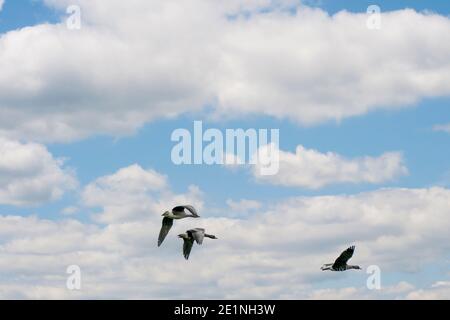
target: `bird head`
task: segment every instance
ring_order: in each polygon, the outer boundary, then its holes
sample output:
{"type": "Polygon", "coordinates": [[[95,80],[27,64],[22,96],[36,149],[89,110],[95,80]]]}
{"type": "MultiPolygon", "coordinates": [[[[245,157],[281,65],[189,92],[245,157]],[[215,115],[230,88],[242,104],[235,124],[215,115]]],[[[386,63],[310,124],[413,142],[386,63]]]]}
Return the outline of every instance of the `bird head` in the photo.
{"type": "Polygon", "coordinates": [[[359,266],[354,266],[354,269],[359,270],[363,269],[359,266]]]}
{"type": "Polygon", "coordinates": [[[214,235],[213,236],[212,234],[211,239],[219,239],[214,235]]]}
{"type": "Polygon", "coordinates": [[[183,239],[187,238],[187,234],[183,233],[184,234],[179,234],[178,237],[183,239]]]}
{"type": "Polygon", "coordinates": [[[169,213],[171,212],[167,211],[163,213],[162,216],[165,217],[169,216],[171,214],[169,213]]]}

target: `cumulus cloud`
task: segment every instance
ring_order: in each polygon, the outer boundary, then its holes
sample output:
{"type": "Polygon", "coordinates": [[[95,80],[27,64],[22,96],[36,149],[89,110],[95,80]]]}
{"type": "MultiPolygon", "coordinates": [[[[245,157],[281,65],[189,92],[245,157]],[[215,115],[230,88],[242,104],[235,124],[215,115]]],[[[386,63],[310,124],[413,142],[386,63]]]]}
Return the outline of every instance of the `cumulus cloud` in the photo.
{"type": "Polygon", "coordinates": [[[277,12],[239,21],[231,27],[231,32],[225,36],[225,57],[227,64],[223,71],[228,76],[223,78],[219,96],[223,113],[241,113],[250,112],[267,114],[278,117],[289,117],[307,125],[327,120],[338,120],[350,116],[362,114],[380,107],[396,107],[413,103],[422,97],[432,95],[439,91],[448,95],[449,88],[431,80],[437,73],[445,77],[436,66],[440,65],[448,70],[449,66],[437,38],[427,39],[423,36],[437,27],[449,28],[449,20],[443,17],[419,14],[410,10],[383,13],[383,26],[379,33],[374,33],[363,26],[367,18],[364,14],[341,12],[331,17],[320,10],[303,9],[293,15],[277,12]],[[407,30],[415,20],[420,40],[409,35],[407,30]],[[425,63],[429,45],[436,46],[436,50],[430,50],[432,64],[425,63]],[[415,51],[406,61],[402,59],[402,52],[415,51]],[[426,21],[421,31],[419,26],[426,21]],[[433,82],[427,84],[427,79],[433,82]]]}
{"type": "MultiPolygon", "coordinates": [[[[367,156],[358,158],[348,159],[338,154],[332,152],[322,153],[316,150],[308,149],[300,145],[298,145],[295,153],[279,150],[279,170],[277,174],[273,175],[261,175],[261,164],[257,163],[253,168],[252,172],[257,179],[261,181],[284,186],[295,186],[316,189],[330,184],[347,183],[369,183],[376,184],[392,180],[400,176],[407,174],[408,170],[404,164],[402,154],[398,152],[391,152],[385,153],[378,157],[371,157],[367,156]]],[[[261,147],[259,152],[265,152],[265,147],[261,147]]]]}
{"type": "Polygon", "coordinates": [[[64,10],[68,4],[78,4],[82,7],[82,30],[67,30],[65,23],[40,25],[9,32],[0,37],[0,132],[15,137],[48,140],[72,140],[96,133],[119,135],[130,133],[147,122],[163,117],[174,117],[185,112],[200,112],[208,105],[216,117],[236,117],[249,114],[260,114],[289,119],[306,125],[364,114],[379,108],[397,108],[415,103],[423,98],[450,94],[450,37],[450,21],[447,17],[406,10],[383,13],[383,27],[375,32],[366,28],[366,14],[343,12],[330,16],[324,11],[301,5],[296,1],[213,1],[201,0],[179,1],[109,1],[106,7],[97,0],[47,0],[47,4],[64,10]]]}
{"type": "Polygon", "coordinates": [[[60,212],[64,215],[68,215],[67,216],[76,214],[79,210],[79,208],[75,206],[70,206],[65,208],[60,212]]]}
{"type": "Polygon", "coordinates": [[[224,212],[226,216],[231,217],[243,217],[247,216],[251,214],[262,210],[263,205],[260,201],[245,199],[235,200],[231,199],[227,199],[226,203],[228,207],[224,212]]]}
{"type": "MultiPolygon", "coordinates": [[[[2,240],[0,247],[0,272],[5,278],[0,287],[0,295],[4,298],[187,298],[325,298],[375,297],[365,286],[367,276],[366,272],[326,273],[320,271],[321,264],[333,261],[347,245],[356,244],[356,252],[351,262],[365,267],[375,264],[379,266],[383,276],[392,272],[420,273],[426,265],[442,263],[442,257],[449,252],[449,238],[450,190],[443,188],[415,189],[388,189],[348,196],[297,197],[280,200],[247,217],[213,217],[200,205],[201,220],[181,220],[176,222],[162,248],[156,248],[156,241],[161,223],[161,212],[169,206],[165,201],[155,204],[154,192],[171,193],[167,179],[157,172],[134,165],[97,180],[85,189],[84,204],[101,207],[100,217],[101,225],[73,220],[51,221],[34,217],[0,216],[0,232],[2,240]],[[195,226],[201,227],[218,236],[219,240],[205,241],[202,247],[194,247],[190,261],[186,262],[181,253],[182,243],[175,235],[195,226]],[[82,291],[72,293],[65,289],[65,271],[68,265],[79,265],[82,271],[82,291]],[[356,288],[322,290],[325,284],[339,283],[351,277],[356,288]],[[195,274],[195,277],[178,278],[181,272],[195,274]]],[[[425,288],[406,283],[382,284],[383,289],[376,297],[404,297],[425,288]]],[[[171,195],[174,201],[185,202],[185,195],[171,195]]],[[[257,208],[258,204],[251,202],[250,208],[257,208]]],[[[446,298],[444,290],[439,298],[446,298]]],[[[228,202],[233,205],[239,202],[228,202]]]]}
{"type": "Polygon", "coordinates": [[[356,287],[334,288],[321,289],[313,290],[307,298],[315,300],[356,300],[379,299],[399,299],[406,298],[404,297],[416,288],[413,285],[407,282],[402,281],[396,284],[385,286],[376,290],[369,290],[365,287],[356,287]]]}
{"type": "Polygon", "coordinates": [[[420,289],[412,292],[407,295],[407,298],[417,300],[419,299],[424,300],[441,300],[439,299],[450,300],[450,281],[440,281],[433,284],[430,288],[420,289]]]}
{"type": "Polygon", "coordinates": [[[63,159],[55,159],[43,145],[32,143],[24,143],[0,138],[0,204],[19,205],[35,205],[59,199],[65,191],[73,189],[78,185],[74,173],[70,170],[64,167],[63,159]]]}
{"type": "Polygon", "coordinates": [[[202,193],[197,186],[189,186],[187,194],[174,194],[170,189],[167,181],[167,177],[151,169],[145,170],[140,166],[136,164],[121,169],[111,175],[99,178],[85,187],[82,193],[82,201],[85,206],[101,208],[102,212],[95,215],[97,221],[108,223],[122,221],[132,221],[138,219],[144,219],[153,213],[161,213],[174,207],[180,204],[191,204],[201,208],[202,204],[201,197],[202,193]]]}
{"type": "Polygon", "coordinates": [[[238,200],[240,201],[235,201],[229,198],[226,202],[230,209],[235,211],[238,210],[245,211],[243,212],[252,211],[258,209],[260,209],[262,206],[261,202],[253,200],[244,199],[238,200]]]}

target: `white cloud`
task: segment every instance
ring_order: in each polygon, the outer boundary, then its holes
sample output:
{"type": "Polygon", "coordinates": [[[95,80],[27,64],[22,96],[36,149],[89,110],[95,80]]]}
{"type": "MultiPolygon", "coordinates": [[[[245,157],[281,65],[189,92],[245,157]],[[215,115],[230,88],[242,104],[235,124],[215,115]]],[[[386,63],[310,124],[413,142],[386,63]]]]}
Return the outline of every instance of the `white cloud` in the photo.
{"type": "MultiPolygon", "coordinates": [[[[258,164],[253,167],[253,174],[258,180],[278,185],[289,186],[295,186],[316,189],[327,185],[341,183],[369,183],[376,184],[392,180],[400,176],[407,174],[408,171],[404,164],[402,155],[398,152],[391,152],[385,153],[378,157],[371,157],[367,156],[358,158],[348,159],[338,154],[331,152],[324,153],[311,149],[307,149],[300,145],[298,145],[295,153],[279,150],[279,172],[275,175],[260,175],[261,170],[258,164]]],[[[260,152],[264,152],[265,147],[261,147],[260,152]]]]}
{"type": "Polygon", "coordinates": [[[219,99],[224,114],[253,112],[291,118],[299,122],[309,124],[362,114],[380,107],[397,107],[413,103],[424,96],[433,96],[438,92],[449,94],[449,87],[435,82],[435,77],[446,77],[439,69],[438,65],[448,70],[449,64],[443,52],[449,52],[450,46],[442,46],[438,39],[431,35],[432,30],[450,27],[449,20],[438,16],[428,16],[409,10],[383,13],[383,26],[381,32],[372,32],[365,27],[367,15],[342,12],[332,17],[320,10],[304,9],[293,16],[285,13],[276,13],[255,16],[251,19],[240,20],[231,27],[232,31],[226,35],[224,52],[225,66],[222,70],[228,76],[222,77],[219,99]],[[413,38],[407,30],[413,20],[420,38],[413,38]],[[405,60],[401,57],[410,50],[415,52],[405,60]],[[429,64],[425,62],[428,54],[432,56],[429,64]],[[424,37],[429,33],[430,38],[424,37]]]}
{"type": "Polygon", "coordinates": [[[445,124],[443,125],[435,125],[433,128],[433,130],[437,131],[441,131],[445,132],[450,133],[450,124],[445,124]]]}
{"type": "Polygon", "coordinates": [[[152,213],[158,212],[160,216],[165,211],[174,207],[179,204],[191,204],[201,208],[202,204],[201,197],[201,191],[195,186],[190,186],[187,194],[174,194],[169,188],[166,177],[151,169],[145,170],[137,164],[118,170],[115,174],[99,178],[85,187],[82,193],[82,200],[84,205],[90,207],[98,207],[102,208],[102,212],[94,217],[100,222],[109,223],[121,221],[130,221],[138,219],[144,219],[152,213]]]}
{"type": "MultiPolygon", "coordinates": [[[[162,174],[131,165],[110,176],[101,178],[85,189],[92,191],[85,200],[89,205],[101,206],[100,220],[105,224],[101,226],[72,220],[52,221],[31,217],[0,216],[0,272],[3,276],[0,286],[0,295],[4,298],[189,298],[286,298],[383,298],[387,297],[404,298],[416,291],[430,289],[407,283],[389,285],[382,282],[383,289],[375,295],[365,288],[367,276],[366,272],[326,273],[319,270],[322,264],[333,260],[347,245],[356,244],[357,248],[352,263],[366,267],[375,263],[381,268],[383,280],[391,273],[420,273],[427,265],[439,266],[450,249],[449,239],[450,190],[442,188],[418,189],[388,189],[347,196],[296,197],[266,206],[253,215],[243,218],[211,217],[207,206],[199,206],[202,219],[188,219],[177,221],[163,246],[157,249],[156,242],[161,222],[161,212],[170,205],[163,201],[154,205],[154,193],[169,193],[166,180],[162,174]],[[186,262],[181,254],[181,242],[175,235],[191,227],[205,227],[209,232],[218,236],[219,240],[206,241],[202,247],[194,247],[190,260],[186,262]],[[80,265],[82,272],[82,291],[74,293],[65,290],[65,269],[72,264],[80,265]],[[346,279],[351,279],[356,288],[339,289],[346,279]],[[203,270],[194,277],[178,277],[181,272],[189,274],[196,270],[203,270]],[[324,283],[336,287],[324,290],[324,283]]],[[[185,195],[172,195],[167,197],[181,203],[196,196],[185,195]]],[[[440,290],[439,299],[448,297],[446,291],[440,290]]]]}
{"type": "Polygon", "coordinates": [[[4,2],[4,0],[0,0],[0,12],[2,10],[4,2]]]}
{"type": "Polygon", "coordinates": [[[407,295],[407,299],[422,300],[442,300],[440,299],[449,300],[450,298],[450,281],[440,281],[432,285],[431,288],[420,289],[412,292],[407,295]]]}
{"type": "Polygon", "coordinates": [[[32,143],[22,143],[0,138],[0,203],[12,205],[34,205],[39,204],[60,198],[66,190],[74,189],[78,185],[73,173],[63,167],[63,160],[54,158],[43,145],[32,143]]]}
{"type": "Polygon", "coordinates": [[[262,210],[263,205],[261,202],[254,200],[245,199],[241,199],[237,201],[231,199],[227,199],[226,203],[228,207],[225,212],[226,212],[226,216],[231,217],[243,217],[249,215],[249,214],[257,212],[257,210],[262,210]]]}
{"type": "MultiPolygon", "coordinates": [[[[217,1],[201,0],[179,1],[109,1],[107,6],[99,0],[80,0],[74,2],[81,5],[83,22],[81,30],[68,30],[64,23],[39,25],[7,33],[0,38],[0,133],[15,137],[48,140],[70,140],[96,133],[119,135],[130,133],[146,122],[163,117],[173,117],[183,113],[201,111],[204,106],[211,106],[215,116],[236,117],[252,113],[290,119],[305,125],[363,114],[379,108],[397,108],[414,103],[423,98],[450,94],[450,19],[437,15],[419,13],[409,10],[383,13],[383,28],[375,32],[366,28],[366,15],[344,12],[329,17],[323,10],[300,6],[295,14],[282,8],[294,5],[297,1],[217,1]],[[271,12],[263,11],[262,7],[271,7],[271,12]]],[[[63,9],[74,1],[48,0],[47,3],[63,9]]]]}
{"type": "Polygon", "coordinates": [[[241,210],[245,212],[254,210],[259,209],[263,206],[262,205],[261,202],[253,200],[244,199],[238,200],[240,201],[235,201],[229,198],[226,202],[228,206],[229,206],[231,210],[241,210]]]}
{"type": "Polygon", "coordinates": [[[415,289],[415,286],[410,283],[403,281],[400,282],[395,285],[383,288],[383,292],[386,293],[391,294],[395,294],[397,295],[407,293],[415,289]]]}
{"type": "Polygon", "coordinates": [[[79,212],[79,208],[75,206],[70,206],[65,208],[60,212],[64,215],[68,215],[66,216],[77,214],[75,213],[79,212]]]}
{"type": "Polygon", "coordinates": [[[403,281],[396,284],[381,287],[379,290],[369,290],[365,287],[359,287],[331,288],[314,290],[308,297],[309,299],[322,300],[355,300],[380,299],[401,299],[415,288],[412,284],[403,281]]]}
{"type": "Polygon", "coordinates": [[[346,288],[336,289],[329,288],[325,289],[320,289],[316,290],[310,294],[308,298],[314,300],[364,300],[368,299],[372,293],[363,288],[347,287],[346,288]]]}

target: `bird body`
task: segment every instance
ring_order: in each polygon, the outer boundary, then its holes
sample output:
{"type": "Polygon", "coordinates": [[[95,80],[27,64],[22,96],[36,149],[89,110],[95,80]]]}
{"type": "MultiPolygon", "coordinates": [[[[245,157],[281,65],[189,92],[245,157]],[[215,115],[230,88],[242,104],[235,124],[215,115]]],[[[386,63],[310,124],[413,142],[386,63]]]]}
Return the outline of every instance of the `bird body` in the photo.
{"type": "Polygon", "coordinates": [[[162,221],[162,226],[159,234],[158,241],[158,247],[161,245],[173,225],[173,220],[177,220],[189,217],[196,218],[200,217],[194,207],[190,205],[185,205],[179,206],[173,208],[171,212],[167,211],[161,215],[164,217],[162,221]],[[185,209],[189,211],[187,213],[185,209]]]}
{"type": "Polygon", "coordinates": [[[327,270],[332,271],[344,271],[352,269],[357,269],[357,270],[361,269],[359,266],[355,265],[349,265],[347,264],[348,260],[352,257],[356,246],[352,246],[342,252],[340,256],[336,259],[334,263],[326,264],[324,264],[321,268],[322,272],[327,270]]]}
{"type": "Polygon", "coordinates": [[[162,216],[172,219],[176,220],[185,218],[190,217],[196,218],[200,217],[194,207],[189,205],[186,205],[182,206],[178,206],[173,208],[172,211],[166,211],[162,216]],[[189,211],[189,213],[186,212],[185,209],[189,211]]]}
{"type": "Polygon", "coordinates": [[[176,215],[171,212],[167,212],[167,213],[168,214],[163,217],[169,218],[175,220],[177,220],[182,219],[188,217],[184,215],[176,215]]]}
{"type": "Polygon", "coordinates": [[[179,238],[183,239],[183,254],[186,260],[188,260],[190,255],[191,250],[195,241],[198,245],[202,245],[203,241],[205,237],[212,239],[216,239],[218,238],[214,235],[206,234],[205,229],[199,228],[195,228],[189,230],[182,234],[177,235],[179,238]]]}

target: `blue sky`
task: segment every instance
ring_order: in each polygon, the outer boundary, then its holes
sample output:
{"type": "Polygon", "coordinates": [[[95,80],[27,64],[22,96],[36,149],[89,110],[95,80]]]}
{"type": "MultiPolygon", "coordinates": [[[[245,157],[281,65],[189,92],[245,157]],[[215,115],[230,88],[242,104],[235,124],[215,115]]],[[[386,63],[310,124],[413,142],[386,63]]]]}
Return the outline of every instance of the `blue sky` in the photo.
{"type": "MultiPolygon", "coordinates": [[[[225,120],[209,115],[204,109],[178,113],[175,117],[159,117],[147,121],[123,135],[122,131],[89,129],[89,133],[67,141],[56,139],[40,138],[38,133],[30,139],[28,133],[11,134],[5,129],[7,139],[15,139],[23,143],[33,142],[44,146],[55,159],[65,159],[64,167],[73,170],[79,185],[55,199],[34,205],[19,206],[9,203],[0,203],[0,213],[4,215],[28,217],[35,215],[40,219],[63,223],[70,218],[84,224],[107,228],[110,221],[92,217],[107,212],[111,206],[99,201],[94,205],[86,204],[85,188],[101,177],[113,175],[121,169],[137,164],[144,169],[151,169],[167,177],[171,193],[180,195],[186,193],[190,185],[196,185],[203,193],[202,197],[204,215],[214,218],[233,218],[234,214],[227,215],[227,200],[239,201],[246,198],[263,204],[257,211],[265,212],[283,204],[287,199],[333,195],[338,196],[376,193],[381,189],[425,189],[437,187],[447,190],[450,185],[450,147],[450,133],[432,129],[437,125],[450,124],[450,92],[441,89],[443,93],[419,95],[415,102],[397,105],[388,101],[360,114],[345,116],[340,120],[330,118],[311,124],[298,123],[295,112],[278,116],[265,112],[243,113],[225,120]],[[363,157],[376,158],[387,152],[400,152],[408,173],[376,183],[365,181],[358,183],[331,183],[319,188],[312,188],[302,183],[283,185],[261,181],[246,169],[234,171],[222,166],[177,166],[172,163],[170,156],[174,143],[169,138],[176,128],[185,128],[191,131],[195,120],[202,120],[205,128],[217,128],[224,131],[229,128],[280,129],[280,150],[294,154],[298,145],[324,153],[333,152],[348,160],[363,157]],[[77,207],[79,212],[69,217],[61,213],[66,207],[77,207]]],[[[0,35],[25,27],[43,24],[57,25],[64,18],[64,0],[60,8],[47,6],[42,1],[6,0],[0,15],[0,35]]],[[[393,286],[406,281],[415,288],[404,289],[409,293],[428,288],[439,281],[448,281],[448,264],[450,256],[445,246],[439,258],[424,259],[425,265],[408,271],[388,267],[389,272],[382,276],[387,286],[393,286]]],[[[336,278],[328,275],[322,280],[316,281],[322,274],[311,276],[310,291],[328,288],[339,298],[343,288],[354,287],[360,293],[368,275],[364,273],[336,278]]],[[[418,11],[431,11],[447,19],[450,12],[450,3],[442,1],[376,1],[382,12],[412,8],[418,11]]],[[[342,10],[362,14],[373,1],[306,1],[308,6],[317,7],[332,15],[342,10]]],[[[335,248],[344,248],[352,243],[334,243],[324,250],[324,260],[331,259],[329,252],[335,248]]],[[[378,250],[363,249],[365,253],[380,254],[380,258],[389,266],[393,258],[381,256],[378,246],[378,250]]],[[[250,292],[248,297],[284,297],[280,294],[254,295],[250,292]]],[[[109,91],[97,92],[98,96],[107,95],[118,88],[112,86],[109,91]]],[[[152,292],[143,297],[158,297],[158,291],[152,292]]],[[[288,297],[296,297],[294,291],[283,294],[288,297]]],[[[257,219],[259,212],[254,212],[249,219],[257,219]]],[[[376,245],[381,244],[383,236],[379,235],[376,245]]],[[[4,106],[14,99],[0,102],[4,106]]],[[[50,88],[57,92],[61,89],[55,86],[50,88]]],[[[51,101],[43,95],[42,101],[51,101]]],[[[393,297],[392,293],[387,293],[385,297],[393,297]]],[[[97,100],[93,100],[92,105],[96,107],[97,100]]],[[[303,175],[294,170],[293,175],[303,175]]],[[[0,80],[0,92],[4,92],[0,80]]],[[[49,63],[49,74],[53,74],[49,63]]],[[[450,211],[444,209],[443,216],[450,211]]],[[[450,291],[444,291],[442,298],[450,291]]],[[[349,94],[353,91],[350,83],[349,94]]],[[[96,296],[87,292],[88,297],[96,296]]],[[[91,98],[89,91],[86,100],[91,98]]],[[[116,222],[126,223],[134,220],[116,222]]],[[[259,282],[252,283],[257,287],[259,282]]],[[[33,254],[33,248],[28,253],[33,254]]]]}

